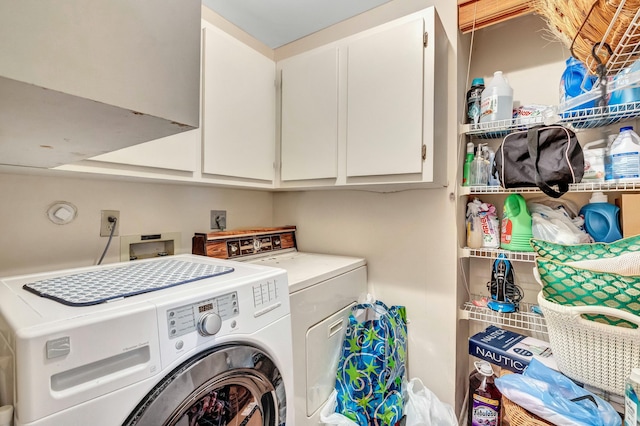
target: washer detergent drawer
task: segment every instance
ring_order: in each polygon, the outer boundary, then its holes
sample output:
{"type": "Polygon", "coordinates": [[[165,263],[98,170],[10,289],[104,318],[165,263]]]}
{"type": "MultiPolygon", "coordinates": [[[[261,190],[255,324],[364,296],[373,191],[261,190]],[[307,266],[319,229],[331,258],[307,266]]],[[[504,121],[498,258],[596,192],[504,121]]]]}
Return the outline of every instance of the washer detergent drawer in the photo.
{"type": "Polygon", "coordinates": [[[340,355],[340,351],[348,322],[348,318],[354,302],[340,311],[322,321],[309,329],[306,336],[306,366],[307,364],[306,375],[307,416],[312,416],[325,403],[335,386],[336,371],[340,355]]]}
{"type": "Polygon", "coordinates": [[[16,358],[21,361],[17,363],[16,378],[16,416],[20,424],[29,423],[150,377],[160,371],[159,349],[155,308],[149,303],[130,308],[126,316],[117,316],[111,311],[75,318],[71,321],[54,322],[46,325],[19,330],[16,334],[16,358]]]}

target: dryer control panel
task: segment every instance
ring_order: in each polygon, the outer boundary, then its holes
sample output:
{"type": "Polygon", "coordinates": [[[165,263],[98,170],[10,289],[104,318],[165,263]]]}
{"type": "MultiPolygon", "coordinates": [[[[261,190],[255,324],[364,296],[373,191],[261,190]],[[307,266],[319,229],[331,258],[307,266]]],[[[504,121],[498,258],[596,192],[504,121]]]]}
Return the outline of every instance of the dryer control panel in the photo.
{"type": "Polygon", "coordinates": [[[168,336],[171,339],[196,331],[201,318],[205,314],[217,314],[223,322],[239,315],[238,293],[236,292],[226,294],[194,303],[170,309],[166,313],[168,336]]]}

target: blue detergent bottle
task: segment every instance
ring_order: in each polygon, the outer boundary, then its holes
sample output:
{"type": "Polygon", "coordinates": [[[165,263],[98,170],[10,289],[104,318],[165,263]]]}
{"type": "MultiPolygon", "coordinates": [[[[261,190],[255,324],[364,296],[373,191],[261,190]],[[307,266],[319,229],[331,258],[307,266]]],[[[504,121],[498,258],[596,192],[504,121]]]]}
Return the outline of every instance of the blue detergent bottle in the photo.
{"type": "Polygon", "coordinates": [[[607,196],[601,192],[594,192],[588,204],[582,207],[579,213],[584,219],[584,225],[587,232],[596,242],[610,243],[622,238],[619,222],[619,208],[613,204],[608,203],[607,196]]]}
{"type": "MultiPolygon", "coordinates": [[[[570,99],[578,96],[591,90],[597,78],[595,76],[589,75],[587,70],[583,63],[574,57],[569,57],[566,61],[566,68],[562,75],[560,83],[560,103],[562,104],[570,99]]],[[[572,108],[569,110],[592,108],[596,106],[596,101],[592,100],[572,108]]]]}
{"type": "MultiPolygon", "coordinates": [[[[609,105],[615,105],[639,102],[640,100],[640,87],[635,87],[635,85],[622,89],[613,91],[610,96],[609,105]]],[[[630,83],[629,78],[629,74],[640,71],[640,60],[638,60],[630,67],[623,69],[615,76],[614,81],[621,83],[630,83]]]]}

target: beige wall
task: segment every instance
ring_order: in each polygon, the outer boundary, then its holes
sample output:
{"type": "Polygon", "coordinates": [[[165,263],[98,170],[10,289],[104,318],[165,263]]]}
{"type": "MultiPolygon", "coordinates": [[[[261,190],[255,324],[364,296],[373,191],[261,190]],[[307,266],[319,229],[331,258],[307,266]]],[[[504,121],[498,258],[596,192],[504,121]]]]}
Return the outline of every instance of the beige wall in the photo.
{"type": "Polygon", "coordinates": [[[456,322],[455,279],[455,233],[452,204],[448,198],[446,189],[436,190],[414,190],[392,193],[375,193],[359,191],[325,191],[275,194],[274,202],[277,207],[274,219],[276,223],[295,223],[298,228],[298,240],[301,250],[361,256],[367,258],[369,285],[374,295],[385,303],[406,305],[409,322],[409,377],[419,377],[442,399],[453,404],[455,379],[455,326],[456,322]]]}
{"type": "MultiPolygon", "coordinates": [[[[75,178],[14,174],[0,174],[0,199],[3,207],[0,211],[0,229],[2,237],[0,248],[0,276],[12,275],[96,264],[109,238],[99,236],[101,210],[120,210],[120,235],[145,234],[181,231],[181,253],[191,253],[191,238],[194,232],[208,232],[210,224],[210,209],[227,210],[229,228],[272,225],[272,194],[268,192],[210,188],[202,186],[195,186],[128,182],[93,179],[82,176],[75,178]],[[47,208],[56,201],[69,201],[78,208],[77,218],[71,223],[64,225],[53,224],[47,217],[47,208]]],[[[114,237],[103,263],[119,261],[120,245],[119,237],[114,237]]]]}

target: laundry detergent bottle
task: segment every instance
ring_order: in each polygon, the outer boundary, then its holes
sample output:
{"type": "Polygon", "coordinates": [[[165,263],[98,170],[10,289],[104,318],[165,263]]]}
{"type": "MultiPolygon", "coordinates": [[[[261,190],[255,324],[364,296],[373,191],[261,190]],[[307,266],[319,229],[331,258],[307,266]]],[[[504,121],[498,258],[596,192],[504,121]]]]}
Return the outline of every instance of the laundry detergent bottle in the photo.
{"type": "Polygon", "coordinates": [[[597,242],[611,243],[622,238],[621,229],[619,223],[619,213],[620,209],[616,205],[608,203],[607,196],[601,192],[595,192],[592,195],[588,204],[582,207],[579,213],[584,219],[585,231],[597,242]]]}
{"type": "MultiPolygon", "coordinates": [[[[564,103],[571,99],[591,90],[596,80],[595,76],[589,75],[587,70],[581,61],[573,57],[569,57],[566,61],[566,68],[562,75],[560,83],[560,104],[564,103]]],[[[596,106],[595,101],[590,101],[574,107],[570,110],[592,108],[596,106]]]]}
{"type": "Polygon", "coordinates": [[[474,124],[478,124],[480,119],[481,113],[481,96],[483,91],[485,87],[483,78],[474,78],[471,87],[467,93],[466,97],[467,111],[467,118],[466,116],[467,123],[474,124]]]}
{"type": "Polygon", "coordinates": [[[502,249],[516,251],[534,251],[529,240],[533,238],[532,229],[532,220],[531,215],[527,208],[525,199],[519,194],[511,194],[505,200],[503,210],[503,215],[501,227],[501,242],[500,246],[502,249]]]}
{"type": "Polygon", "coordinates": [[[477,361],[474,363],[476,370],[470,375],[469,382],[469,395],[468,416],[467,425],[472,426],[501,425],[500,416],[501,394],[494,383],[495,375],[491,366],[487,361],[477,361]]]}

